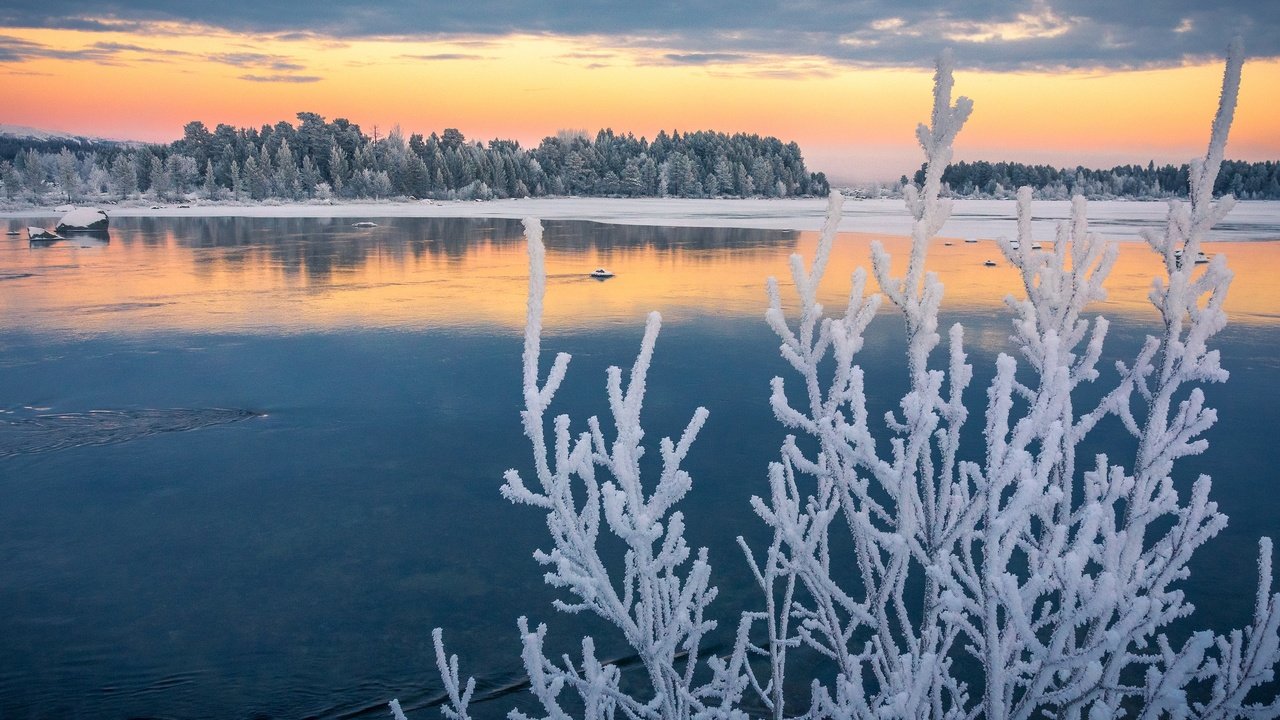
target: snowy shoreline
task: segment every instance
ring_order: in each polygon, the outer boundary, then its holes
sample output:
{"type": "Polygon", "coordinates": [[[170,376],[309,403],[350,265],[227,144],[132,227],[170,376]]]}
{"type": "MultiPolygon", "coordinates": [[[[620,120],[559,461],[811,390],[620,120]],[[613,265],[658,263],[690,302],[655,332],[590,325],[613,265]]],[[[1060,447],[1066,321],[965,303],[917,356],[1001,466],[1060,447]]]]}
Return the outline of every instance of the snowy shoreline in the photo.
{"type": "MultiPolygon", "coordinates": [[[[189,207],[140,207],[103,206],[111,217],[179,218],[184,217],[338,218],[520,218],[532,216],[547,220],[574,220],[629,225],[738,228],[815,231],[821,228],[827,201],[817,198],[789,199],[564,198],[560,197],[473,201],[442,201],[343,203],[332,204],[310,203],[238,205],[224,204],[193,204],[189,207]]],[[[1090,205],[1091,229],[1106,236],[1135,241],[1143,229],[1161,229],[1168,204],[1162,201],[1092,201],[1090,205]]],[[[959,199],[955,201],[953,214],[939,235],[953,238],[1014,236],[1014,200],[981,200],[959,199]]],[[[1261,241],[1280,240],[1280,201],[1242,201],[1211,234],[1209,240],[1261,241]]],[[[909,235],[911,220],[899,199],[847,200],[840,231],[892,235],[909,235]]],[[[1069,201],[1036,201],[1033,231],[1036,239],[1052,240],[1057,222],[1070,215],[1069,201]]],[[[0,212],[1,218],[44,218],[60,215],[61,206],[0,212]]]]}

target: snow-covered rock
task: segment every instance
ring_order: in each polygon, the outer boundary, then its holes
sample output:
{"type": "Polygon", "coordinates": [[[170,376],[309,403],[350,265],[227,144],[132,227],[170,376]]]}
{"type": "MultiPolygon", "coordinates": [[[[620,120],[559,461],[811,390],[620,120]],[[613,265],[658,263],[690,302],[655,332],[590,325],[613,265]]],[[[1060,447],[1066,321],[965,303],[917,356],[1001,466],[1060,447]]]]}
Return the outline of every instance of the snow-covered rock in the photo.
{"type": "Polygon", "coordinates": [[[29,239],[37,241],[44,240],[58,240],[63,239],[57,233],[51,232],[43,228],[30,225],[27,229],[29,239]]]}
{"type": "Polygon", "coordinates": [[[57,232],[94,231],[107,231],[109,220],[105,211],[95,208],[74,208],[63,216],[56,227],[57,232]]]}

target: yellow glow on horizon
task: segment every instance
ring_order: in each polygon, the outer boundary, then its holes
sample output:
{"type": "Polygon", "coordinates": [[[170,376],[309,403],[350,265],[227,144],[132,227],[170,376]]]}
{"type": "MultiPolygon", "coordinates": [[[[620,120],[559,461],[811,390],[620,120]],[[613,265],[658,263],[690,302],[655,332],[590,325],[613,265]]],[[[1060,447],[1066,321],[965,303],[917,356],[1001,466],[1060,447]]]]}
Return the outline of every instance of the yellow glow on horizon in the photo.
{"type": "MultiPolygon", "coordinates": [[[[651,137],[660,129],[737,131],[772,135],[799,143],[815,169],[825,169],[822,158],[912,169],[917,157],[912,129],[929,113],[930,71],[850,68],[816,57],[775,55],[700,64],[661,50],[612,46],[606,37],[517,36],[452,41],[290,39],[243,36],[216,30],[175,27],[159,34],[10,29],[8,35],[58,50],[99,51],[104,63],[44,57],[0,68],[10,97],[22,99],[5,109],[4,122],[110,137],[164,141],[176,139],[188,120],[251,126],[289,120],[302,110],[353,120],[367,132],[400,124],[406,133],[459,128],[471,139],[514,138],[529,146],[562,128],[604,128],[651,137]],[[255,83],[245,76],[276,79],[255,83]]],[[[975,99],[976,111],[957,143],[957,158],[1036,162],[1098,164],[1109,162],[1181,162],[1200,151],[1215,106],[1221,70],[1212,63],[1172,69],[1108,74],[957,72],[956,92],[975,99]]],[[[1280,137],[1273,122],[1280,109],[1280,60],[1248,62],[1228,155],[1246,159],[1280,158],[1280,137]]]]}

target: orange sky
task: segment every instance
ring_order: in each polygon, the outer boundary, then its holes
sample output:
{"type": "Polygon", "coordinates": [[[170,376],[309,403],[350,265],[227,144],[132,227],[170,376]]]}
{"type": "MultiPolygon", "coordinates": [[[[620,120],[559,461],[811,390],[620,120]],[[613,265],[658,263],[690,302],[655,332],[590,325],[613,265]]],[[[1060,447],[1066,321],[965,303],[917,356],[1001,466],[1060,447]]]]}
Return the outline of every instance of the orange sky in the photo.
{"type": "MultiPolygon", "coordinates": [[[[814,56],[761,56],[725,64],[675,65],[659,50],[610,47],[608,39],[529,36],[434,42],[398,40],[332,41],[320,38],[257,37],[176,25],[144,35],[123,32],[5,29],[3,35],[54,50],[21,62],[0,64],[8,104],[0,110],[0,122],[110,137],[162,141],[178,138],[183,123],[196,118],[209,124],[259,125],[292,118],[299,109],[352,119],[369,132],[399,123],[407,133],[457,127],[471,139],[514,138],[527,145],[559,130],[609,127],[651,137],[658,129],[746,131],[799,142],[811,167],[841,179],[890,179],[919,165],[912,130],[928,111],[931,72],[850,68],[814,56]]],[[[957,158],[1096,165],[1129,162],[1182,162],[1200,152],[1216,99],[1222,70],[1213,64],[1162,70],[1115,73],[957,73],[957,91],[975,99],[976,112],[957,143],[957,158]]],[[[1254,160],[1280,158],[1280,60],[1247,63],[1229,157],[1254,160]]]]}

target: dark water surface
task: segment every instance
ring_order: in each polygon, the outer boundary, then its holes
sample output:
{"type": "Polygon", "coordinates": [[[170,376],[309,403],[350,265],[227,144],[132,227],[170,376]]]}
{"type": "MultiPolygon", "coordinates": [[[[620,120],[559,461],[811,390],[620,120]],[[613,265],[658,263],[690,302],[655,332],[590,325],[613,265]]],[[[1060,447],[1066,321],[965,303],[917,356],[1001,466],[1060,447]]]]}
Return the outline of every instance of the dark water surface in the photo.
{"type": "MultiPolygon", "coordinates": [[[[36,249],[13,237],[0,240],[0,718],[264,718],[385,716],[385,700],[398,696],[423,719],[440,693],[429,632],[438,626],[487,701],[473,706],[477,717],[502,717],[521,696],[504,694],[522,681],[516,617],[549,623],[554,650],[576,652],[578,634],[593,631],[607,656],[626,662],[615,634],[582,617],[557,615],[531,552],[546,545],[542,515],[499,498],[501,473],[531,464],[519,424],[519,363],[526,263],[519,223],[509,221],[388,219],[365,231],[345,220],[123,219],[105,245],[57,244],[36,249]]],[[[814,245],[811,234],[776,231],[643,228],[565,222],[548,224],[550,286],[545,349],[575,355],[557,407],[580,420],[605,411],[604,368],[632,362],[647,309],[660,309],[666,318],[649,385],[646,424],[651,439],[679,432],[698,403],[712,414],[687,463],[696,484],[684,502],[691,544],[710,547],[723,618],[758,604],[733,536],[764,537],[746,501],[765,490],[764,469],[784,435],[767,407],[768,378],[786,371],[762,317],[764,275],[785,273],[787,254],[814,245]],[[582,276],[600,264],[619,274],[603,284],[582,276]]],[[[1221,418],[1208,453],[1179,466],[1180,484],[1212,470],[1216,500],[1231,517],[1231,527],[1198,554],[1187,593],[1197,603],[1196,624],[1221,631],[1248,621],[1254,586],[1256,537],[1280,530],[1276,490],[1280,306],[1269,278],[1278,266],[1276,243],[1222,245],[1240,274],[1232,293],[1233,323],[1217,341],[1232,381],[1207,391],[1221,418]]],[[[947,322],[963,320],[977,377],[970,393],[979,403],[994,353],[1007,348],[1008,318],[997,302],[1015,279],[1009,269],[980,267],[996,250],[986,244],[934,248],[934,262],[948,288],[947,322]]],[[[1132,355],[1153,316],[1141,308],[1150,266],[1137,245],[1126,247],[1113,284],[1111,358],[1132,355]]],[[[881,413],[902,388],[900,319],[886,310],[872,325],[863,359],[881,413]]],[[[832,304],[865,254],[867,237],[845,237],[828,276],[832,304]]]]}

